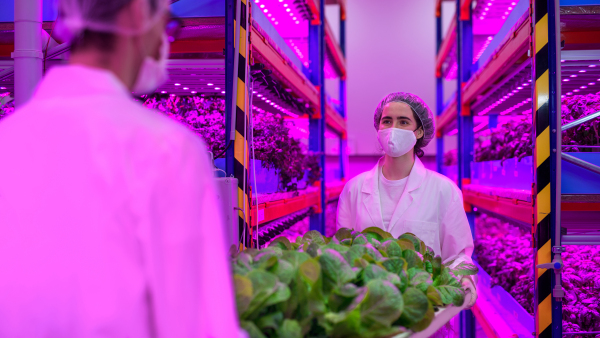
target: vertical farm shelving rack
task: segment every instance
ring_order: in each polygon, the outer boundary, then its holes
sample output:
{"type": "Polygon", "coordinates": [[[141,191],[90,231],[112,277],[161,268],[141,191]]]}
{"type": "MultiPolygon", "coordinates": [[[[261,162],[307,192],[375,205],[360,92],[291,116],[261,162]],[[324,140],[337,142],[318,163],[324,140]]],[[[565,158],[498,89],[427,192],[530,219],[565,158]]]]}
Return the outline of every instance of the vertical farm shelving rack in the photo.
{"type": "Polygon", "coordinates": [[[529,337],[533,334],[538,337],[562,337],[562,290],[560,285],[563,245],[600,245],[600,191],[597,184],[600,180],[600,152],[568,153],[562,151],[561,132],[586,121],[578,120],[563,125],[561,119],[561,99],[577,93],[582,94],[598,92],[600,57],[600,2],[581,0],[534,0],[508,1],[500,14],[493,14],[493,5],[503,2],[456,0],[456,13],[444,37],[442,33],[442,1],[436,1],[436,30],[438,51],[436,65],[437,111],[437,165],[440,172],[445,170],[443,159],[444,135],[455,132],[458,136],[458,185],[462,190],[466,209],[473,229],[474,209],[491,214],[530,230],[533,236],[534,296],[534,317],[529,316],[508,293],[489,290],[489,281],[480,277],[479,290],[480,298],[471,312],[462,315],[461,334],[465,337],[474,337],[473,315],[489,337],[529,337]],[[515,171],[507,173],[507,165],[473,161],[475,133],[486,127],[495,127],[499,119],[527,111],[531,112],[533,154],[529,168],[509,168],[515,171]],[[453,98],[444,106],[443,79],[452,64],[457,66],[457,89],[453,98]],[[476,25],[493,24],[494,20],[501,26],[492,33],[486,33],[489,41],[474,58],[477,51],[473,44],[478,40],[476,25]],[[520,186],[513,184],[520,175],[531,179],[520,186]],[[495,168],[487,173],[487,179],[480,173],[485,165],[495,168]],[[492,174],[503,182],[490,183],[492,174]]]}
{"type": "MultiPolygon", "coordinates": [[[[339,44],[325,18],[325,0],[284,1],[280,0],[171,0],[171,12],[184,21],[179,39],[172,43],[169,64],[170,80],[156,91],[166,95],[202,95],[221,96],[225,98],[226,141],[231,143],[225,154],[225,172],[238,180],[238,200],[240,229],[247,229],[247,238],[240,238],[240,242],[247,246],[253,245],[250,235],[260,233],[263,224],[311,207],[314,211],[309,228],[325,232],[325,203],[339,197],[344,179],[345,154],[343,148],[346,139],[345,100],[345,25],[346,13],[345,0],[327,0],[326,4],[340,5],[340,40],[339,44]],[[322,177],[316,190],[303,195],[253,205],[248,175],[250,159],[248,126],[254,108],[279,110],[286,118],[309,120],[309,149],[319,155],[322,177]],[[334,181],[326,182],[324,143],[326,129],[338,136],[340,143],[340,176],[334,181]],[[340,103],[337,108],[325,100],[324,69],[326,62],[340,79],[340,103]],[[301,27],[309,34],[302,38],[304,43],[295,53],[286,41],[288,36],[301,27]],[[256,98],[258,94],[269,98],[270,104],[256,98]],[[308,55],[308,60],[303,63],[299,55],[308,55]]],[[[0,0],[0,88],[0,92],[15,92],[15,78],[29,75],[15,70],[11,54],[15,49],[14,0],[0,0]]],[[[69,46],[50,36],[57,14],[52,0],[27,0],[42,30],[31,37],[50,42],[47,51],[44,44],[38,48],[47,68],[65,62],[68,58],[69,46]]]]}

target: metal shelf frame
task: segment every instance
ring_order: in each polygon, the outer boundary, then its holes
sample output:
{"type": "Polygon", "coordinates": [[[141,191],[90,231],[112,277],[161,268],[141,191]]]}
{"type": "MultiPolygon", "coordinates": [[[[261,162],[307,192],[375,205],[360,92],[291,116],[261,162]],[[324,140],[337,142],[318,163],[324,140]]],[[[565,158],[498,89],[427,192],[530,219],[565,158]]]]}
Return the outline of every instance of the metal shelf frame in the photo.
{"type": "Polygon", "coordinates": [[[326,168],[325,141],[325,131],[328,126],[338,134],[340,145],[339,150],[341,180],[344,181],[347,162],[346,145],[346,125],[345,121],[346,111],[345,45],[346,39],[345,19],[346,21],[345,8],[340,8],[340,46],[336,44],[330,29],[325,18],[325,0],[320,0],[318,4],[318,8],[320,20],[312,20],[309,27],[309,39],[310,81],[319,89],[321,102],[319,111],[309,119],[309,125],[310,136],[309,143],[309,150],[318,154],[322,173],[319,184],[320,188],[320,205],[317,213],[310,216],[310,230],[316,230],[325,235],[325,212],[328,199],[328,190],[325,175],[326,168]],[[344,74],[340,73],[340,90],[341,114],[337,113],[326,101],[325,84],[325,54],[328,47],[338,61],[343,63],[338,64],[339,70],[343,70],[344,74]]]}
{"type": "MultiPolygon", "coordinates": [[[[251,224],[250,229],[256,224],[261,224],[293,213],[308,207],[313,207],[315,212],[310,219],[310,229],[325,233],[325,205],[329,199],[336,198],[341,192],[338,181],[329,188],[325,178],[325,129],[329,128],[339,135],[340,141],[340,165],[343,181],[346,163],[345,144],[346,137],[345,104],[346,91],[345,80],[345,10],[341,10],[340,30],[341,40],[340,46],[333,39],[331,29],[327,26],[324,14],[325,1],[306,0],[313,15],[309,28],[309,48],[310,70],[308,78],[298,69],[290,64],[269,41],[262,31],[254,26],[250,17],[239,25],[235,20],[227,19],[226,46],[227,83],[226,87],[227,121],[226,125],[232,125],[227,131],[227,137],[231,138],[230,130],[234,130],[232,123],[234,114],[239,118],[245,118],[240,113],[244,101],[249,108],[249,93],[238,85],[243,81],[236,63],[248,60],[249,65],[258,62],[264,64],[266,69],[271,70],[274,77],[288,87],[315,111],[309,117],[309,150],[318,154],[322,175],[318,183],[319,188],[318,192],[289,199],[271,202],[252,207],[249,195],[239,194],[244,201],[240,201],[240,209],[246,203],[249,217],[245,224],[251,224]],[[325,53],[328,47],[334,58],[337,68],[343,71],[340,81],[341,104],[342,110],[341,114],[326,102],[324,80],[325,53]],[[248,45],[248,55],[242,55],[234,46],[248,45]],[[243,37],[247,28],[249,35],[246,41],[234,41],[234,37],[243,37]]],[[[227,175],[233,174],[241,182],[247,182],[248,168],[244,168],[243,161],[238,160],[240,150],[249,149],[244,136],[244,141],[229,149],[227,155],[227,175]]],[[[247,13],[251,13],[251,0],[227,0],[227,18],[240,13],[233,8],[245,8],[247,13]]],[[[241,135],[237,131],[236,140],[241,135]]],[[[241,227],[246,225],[240,220],[241,227]]]]}
{"type": "MultiPolygon", "coordinates": [[[[562,240],[566,244],[599,244],[600,229],[592,226],[584,236],[578,233],[565,233],[561,225],[567,225],[580,217],[594,219],[600,210],[600,195],[588,195],[574,196],[561,194],[561,124],[561,24],[559,0],[530,0],[530,7],[509,32],[488,62],[474,74],[470,74],[471,66],[472,38],[471,15],[467,15],[469,0],[456,0],[456,33],[458,71],[456,100],[443,109],[443,92],[441,76],[436,69],[437,85],[438,144],[437,159],[438,170],[442,173],[443,155],[443,136],[448,127],[456,124],[458,128],[458,184],[463,191],[465,210],[471,222],[473,206],[531,228],[534,236],[534,265],[562,262],[560,257],[562,240]],[[482,194],[471,182],[470,164],[472,160],[474,136],[472,106],[481,104],[491,91],[517,71],[522,72],[530,61],[533,110],[534,142],[533,166],[534,172],[534,183],[528,201],[501,196],[503,188],[496,188],[498,195],[482,194]]],[[[535,268],[535,337],[562,337],[561,271],[556,269],[535,268]]],[[[565,31],[562,38],[570,49],[577,49],[577,45],[598,44],[600,40],[593,32],[579,31],[565,31]]],[[[438,57],[436,67],[440,65],[440,53],[447,49],[448,39],[442,41],[441,30],[441,7],[437,6],[436,14],[438,57]]],[[[470,314],[464,313],[461,322],[461,336],[471,338],[473,333],[470,314]]],[[[483,308],[475,306],[474,311],[481,320],[485,319],[483,308]]],[[[574,53],[570,50],[564,56],[574,53]]]]}

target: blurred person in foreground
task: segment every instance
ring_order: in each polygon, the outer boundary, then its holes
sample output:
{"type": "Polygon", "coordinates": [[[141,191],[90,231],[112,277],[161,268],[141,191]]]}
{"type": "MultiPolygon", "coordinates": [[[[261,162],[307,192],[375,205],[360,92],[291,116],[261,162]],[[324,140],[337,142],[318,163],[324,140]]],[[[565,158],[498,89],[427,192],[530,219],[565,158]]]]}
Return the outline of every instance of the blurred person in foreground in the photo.
{"type": "Polygon", "coordinates": [[[170,21],[168,0],[60,0],[58,23],[71,35],[72,48],[69,65],[52,68],[39,85],[31,100],[0,123],[0,337],[239,337],[239,332],[222,222],[206,148],[200,139],[186,128],[161,114],[147,109],[133,99],[131,93],[143,94],[153,92],[167,77],[166,63],[169,52],[169,38],[166,27],[170,21]]]}

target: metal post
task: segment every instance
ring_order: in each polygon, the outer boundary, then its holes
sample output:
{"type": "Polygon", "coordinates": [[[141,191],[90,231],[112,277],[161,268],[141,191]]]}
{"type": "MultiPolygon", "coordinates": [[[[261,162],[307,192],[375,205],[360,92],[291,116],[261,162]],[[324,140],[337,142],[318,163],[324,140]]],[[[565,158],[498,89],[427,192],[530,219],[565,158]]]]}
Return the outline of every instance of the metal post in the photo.
{"type": "Polygon", "coordinates": [[[233,114],[233,99],[235,90],[234,85],[234,62],[236,53],[235,48],[235,24],[236,0],[225,0],[225,4],[226,8],[225,13],[225,95],[225,144],[227,148],[226,155],[226,173],[228,177],[233,176],[234,160],[234,150],[232,144],[234,137],[234,128],[231,127],[235,125],[235,114],[233,114]]]}
{"type": "Polygon", "coordinates": [[[15,29],[14,36],[14,51],[11,56],[14,60],[14,84],[15,106],[19,107],[28,101],[32,95],[43,74],[42,27],[42,0],[15,0],[14,9],[14,25],[15,29]]]}
{"type": "MultiPolygon", "coordinates": [[[[439,173],[443,173],[444,147],[444,136],[442,132],[438,132],[436,136],[436,158],[437,170],[439,173]]],[[[444,106],[443,78],[441,75],[436,77],[436,114],[438,117],[442,114],[444,106]]],[[[441,46],[442,42],[442,25],[441,8],[440,11],[436,13],[436,55],[439,54],[439,50],[441,46]]]]}
{"type": "MultiPolygon", "coordinates": [[[[343,180],[345,179],[348,165],[347,142],[345,135],[340,135],[339,142],[340,152],[339,150],[340,172],[340,179],[343,180]]],[[[339,79],[339,96],[340,100],[341,112],[342,117],[347,117],[346,94],[346,80],[345,76],[339,79]]],[[[345,57],[346,51],[346,43],[345,14],[340,9],[340,47],[345,57]]]]}
{"type": "MultiPolygon", "coordinates": [[[[347,173],[346,173],[349,163],[347,151],[347,135],[340,135],[339,141],[340,153],[339,151],[340,171],[340,179],[343,180],[345,179],[347,173]]],[[[340,113],[344,119],[347,115],[346,96],[346,80],[341,78],[340,81],[340,103],[341,109],[340,113]]]]}
{"type": "MultiPolygon", "coordinates": [[[[533,0],[533,14],[534,30],[532,39],[534,52],[532,71],[534,83],[534,117],[533,124],[535,132],[534,162],[535,166],[534,213],[535,265],[547,264],[560,258],[560,160],[561,156],[560,133],[560,35],[558,0],[533,0]]],[[[560,282],[560,270],[541,268],[535,268],[534,309],[535,313],[536,337],[552,338],[562,337],[562,310],[560,282]]]]}
{"type": "Polygon", "coordinates": [[[324,27],[324,1],[320,1],[320,20],[318,24],[310,24],[309,29],[309,62],[310,80],[320,90],[320,107],[317,113],[317,117],[309,119],[309,149],[319,155],[319,160],[322,173],[320,181],[321,194],[320,211],[314,214],[310,217],[310,230],[316,230],[324,234],[325,232],[325,207],[326,201],[325,168],[324,138],[325,130],[325,111],[326,107],[324,81],[324,54],[325,50],[324,27]]]}
{"type": "MultiPolygon", "coordinates": [[[[473,118],[470,112],[470,102],[462,103],[462,89],[471,76],[473,53],[473,40],[472,19],[471,6],[467,7],[468,15],[464,16],[461,10],[461,0],[456,0],[457,52],[457,106],[458,138],[458,182],[460,189],[465,184],[469,184],[471,175],[470,170],[470,165],[472,161],[474,141],[473,122],[473,118]]],[[[475,338],[475,319],[471,310],[465,310],[460,313],[461,337],[466,338],[475,338]]],[[[465,204],[467,215],[473,238],[475,227],[475,215],[470,206],[465,204]]]]}
{"type": "MultiPolygon", "coordinates": [[[[560,261],[562,264],[561,249],[561,225],[560,221],[561,207],[561,183],[562,137],[561,128],[562,122],[561,105],[561,54],[560,21],[560,5],[558,0],[552,0],[548,2],[549,22],[550,72],[550,117],[551,139],[550,146],[552,150],[551,162],[553,163],[551,177],[551,201],[552,209],[551,234],[552,255],[553,261],[560,261]]],[[[562,269],[557,269],[552,276],[551,287],[553,288],[552,303],[552,337],[562,337],[562,297],[564,296],[561,284],[562,269]]]]}
{"type": "Polygon", "coordinates": [[[491,129],[496,128],[498,124],[498,114],[490,114],[488,117],[488,127],[491,129]]]}
{"type": "Polygon", "coordinates": [[[249,163],[249,150],[247,138],[249,126],[249,97],[246,83],[249,79],[248,68],[249,42],[247,33],[249,8],[246,0],[235,0],[235,4],[226,0],[226,23],[231,23],[232,30],[227,29],[230,25],[226,24],[226,72],[227,79],[226,96],[226,103],[230,104],[226,113],[226,117],[228,133],[227,144],[232,143],[227,150],[226,167],[228,176],[233,175],[238,181],[238,194],[241,198],[238,202],[240,233],[246,235],[242,238],[243,248],[251,245],[251,229],[248,225],[249,223],[251,195],[248,173],[249,163]],[[228,45],[229,38],[234,40],[228,45]],[[233,51],[227,47],[234,46],[233,51]],[[232,14],[231,20],[227,14],[232,14]]]}

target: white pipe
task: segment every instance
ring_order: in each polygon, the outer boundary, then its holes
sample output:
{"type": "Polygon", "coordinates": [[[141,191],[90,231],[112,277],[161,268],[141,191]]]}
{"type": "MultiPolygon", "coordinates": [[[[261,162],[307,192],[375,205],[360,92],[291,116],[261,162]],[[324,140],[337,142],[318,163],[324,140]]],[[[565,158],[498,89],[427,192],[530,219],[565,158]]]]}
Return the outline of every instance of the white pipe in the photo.
{"type": "Polygon", "coordinates": [[[43,58],[42,45],[42,0],[14,0],[15,16],[15,31],[14,36],[15,44],[15,49],[12,55],[14,60],[15,106],[19,107],[29,100],[42,77],[43,58]]]}
{"type": "Polygon", "coordinates": [[[580,119],[576,120],[564,125],[561,127],[561,131],[564,131],[589,121],[598,117],[600,117],[600,111],[596,112],[596,113],[588,115],[580,119]]]}

